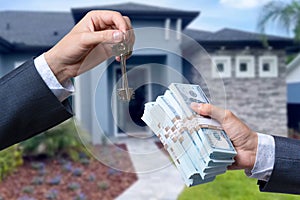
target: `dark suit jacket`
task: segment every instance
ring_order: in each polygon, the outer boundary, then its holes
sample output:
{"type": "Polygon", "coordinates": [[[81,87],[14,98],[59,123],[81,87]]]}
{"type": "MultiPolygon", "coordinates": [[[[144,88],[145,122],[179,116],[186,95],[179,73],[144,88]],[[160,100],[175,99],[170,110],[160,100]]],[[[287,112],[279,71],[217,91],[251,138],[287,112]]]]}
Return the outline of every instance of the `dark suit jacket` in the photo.
{"type": "Polygon", "coordinates": [[[275,161],[273,171],[271,176],[268,182],[259,181],[260,189],[261,191],[272,192],[285,193],[296,194],[300,194],[300,140],[298,140],[274,136],[275,142],[275,161]]]}
{"type": "Polygon", "coordinates": [[[61,103],[51,91],[42,79],[35,67],[33,60],[29,60],[21,66],[11,72],[0,79],[0,150],[14,144],[31,137],[48,129],[58,124],[72,116],[70,104],[66,101],[61,103]]]}

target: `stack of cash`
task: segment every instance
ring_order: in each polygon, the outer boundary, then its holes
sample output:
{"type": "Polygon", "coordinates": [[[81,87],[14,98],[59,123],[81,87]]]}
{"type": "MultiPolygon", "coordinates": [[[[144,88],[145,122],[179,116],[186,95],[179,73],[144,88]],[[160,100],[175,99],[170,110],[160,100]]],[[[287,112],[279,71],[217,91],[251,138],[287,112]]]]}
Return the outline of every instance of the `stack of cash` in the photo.
{"type": "Polygon", "coordinates": [[[221,174],[226,172],[228,166],[233,163],[236,152],[230,140],[217,121],[210,118],[203,117],[194,112],[189,105],[193,102],[210,103],[202,89],[197,85],[174,83],[173,82],[163,96],[158,96],[155,102],[146,103],[144,112],[142,119],[158,137],[168,152],[187,186],[192,186],[213,181],[217,175],[221,174]]]}

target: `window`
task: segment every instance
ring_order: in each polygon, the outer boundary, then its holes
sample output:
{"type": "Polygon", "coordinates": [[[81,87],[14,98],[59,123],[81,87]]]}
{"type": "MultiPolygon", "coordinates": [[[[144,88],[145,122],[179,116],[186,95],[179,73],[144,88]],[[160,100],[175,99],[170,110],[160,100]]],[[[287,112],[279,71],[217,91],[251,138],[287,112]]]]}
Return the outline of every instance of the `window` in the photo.
{"type": "Polygon", "coordinates": [[[224,72],[224,63],[218,63],[217,66],[217,70],[220,72],[224,72]]]}
{"type": "Polygon", "coordinates": [[[270,72],[271,68],[270,67],[270,63],[263,63],[262,66],[262,71],[265,72],[270,72]]]}
{"type": "Polygon", "coordinates": [[[227,56],[215,56],[211,59],[213,60],[212,69],[212,77],[215,78],[226,78],[231,77],[231,57],[227,56]]]}
{"type": "Polygon", "coordinates": [[[252,56],[237,56],[236,59],[236,77],[244,78],[251,77],[255,77],[255,72],[254,57],[252,56]]]}
{"type": "Polygon", "coordinates": [[[243,72],[247,72],[247,63],[240,63],[240,71],[243,72]]]}
{"type": "Polygon", "coordinates": [[[259,76],[262,77],[277,77],[278,75],[278,60],[276,56],[260,56],[259,59],[259,76]]]}

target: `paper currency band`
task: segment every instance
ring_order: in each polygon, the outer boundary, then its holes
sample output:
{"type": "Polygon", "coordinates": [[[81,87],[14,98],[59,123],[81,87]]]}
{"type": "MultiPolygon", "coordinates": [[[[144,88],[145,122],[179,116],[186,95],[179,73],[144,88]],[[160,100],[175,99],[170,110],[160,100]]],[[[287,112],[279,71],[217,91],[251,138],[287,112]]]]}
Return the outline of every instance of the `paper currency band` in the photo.
{"type": "Polygon", "coordinates": [[[167,150],[168,149],[168,145],[167,144],[163,144],[165,149],[167,150]]]}
{"type": "Polygon", "coordinates": [[[217,130],[224,130],[220,127],[214,126],[212,125],[203,124],[199,125],[195,127],[197,131],[201,129],[202,128],[207,128],[217,130]]]}
{"type": "Polygon", "coordinates": [[[188,131],[188,128],[186,127],[181,127],[179,130],[180,135],[181,134],[185,132],[186,131],[188,131]]]}
{"type": "Polygon", "coordinates": [[[176,136],[175,136],[171,138],[174,143],[176,143],[178,139],[176,136]]]}
{"type": "Polygon", "coordinates": [[[184,139],[182,136],[179,138],[179,142],[182,143],[183,143],[184,139]]]}
{"type": "Polygon", "coordinates": [[[172,119],[173,124],[174,123],[179,120],[180,120],[182,119],[178,116],[176,116],[176,117],[172,119]]]}
{"type": "MultiPolygon", "coordinates": [[[[201,128],[208,128],[218,130],[223,130],[222,128],[217,126],[205,124],[198,124],[200,125],[196,125],[195,127],[197,131],[201,128]]],[[[193,115],[190,117],[186,117],[190,120],[193,121],[193,120],[195,121],[200,118],[201,118],[201,116],[197,114],[198,115],[193,115]]]]}

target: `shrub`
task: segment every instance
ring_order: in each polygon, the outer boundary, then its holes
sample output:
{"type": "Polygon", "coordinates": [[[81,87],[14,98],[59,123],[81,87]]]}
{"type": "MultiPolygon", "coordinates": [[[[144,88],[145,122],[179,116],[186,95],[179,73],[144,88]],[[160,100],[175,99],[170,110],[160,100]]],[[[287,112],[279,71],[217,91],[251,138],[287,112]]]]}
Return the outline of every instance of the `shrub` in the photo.
{"type": "Polygon", "coordinates": [[[68,184],[68,189],[73,191],[79,189],[80,188],[80,184],[75,182],[71,182],[73,183],[68,184]]]}
{"type": "Polygon", "coordinates": [[[88,176],[87,180],[92,182],[96,180],[96,177],[94,173],[92,173],[88,176]]]}
{"type": "Polygon", "coordinates": [[[54,200],[57,199],[58,195],[58,190],[56,189],[52,189],[47,193],[45,194],[45,198],[50,200],[54,200]]]}
{"type": "Polygon", "coordinates": [[[81,193],[77,195],[74,199],[75,200],[86,200],[86,197],[84,193],[81,193]]]}
{"type": "Polygon", "coordinates": [[[32,184],[35,185],[39,185],[43,184],[44,180],[44,177],[41,177],[37,176],[32,179],[32,184]]]}
{"type": "Polygon", "coordinates": [[[34,187],[32,186],[25,186],[22,188],[22,192],[29,194],[32,194],[34,191],[34,187]]]}
{"type": "Polygon", "coordinates": [[[107,190],[109,187],[109,183],[105,181],[102,181],[98,182],[98,187],[102,190],[107,190]]]}
{"type": "Polygon", "coordinates": [[[20,197],[16,200],[35,200],[37,199],[27,196],[23,196],[21,197],[20,197]]]}
{"type": "Polygon", "coordinates": [[[81,176],[83,172],[84,171],[80,168],[76,168],[74,169],[72,174],[75,176],[81,176]]]}
{"type": "Polygon", "coordinates": [[[45,168],[45,164],[41,162],[32,162],[31,165],[32,168],[36,170],[41,170],[45,168]]]}
{"type": "Polygon", "coordinates": [[[52,178],[47,181],[49,183],[47,184],[54,185],[59,185],[61,181],[62,177],[59,175],[57,176],[56,176],[53,178],[52,178]]]}
{"type": "Polygon", "coordinates": [[[89,165],[90,161],[88,158],[82,158],[81,160],[80,158],[80,163],[82,163],[84,165],[89,165]]]}
{"type": "Polygon", "coordinates": [[[17,167],[23,164],[22,153],[18,147],[18,145],[14,145],[10,147],[1,151],[0,152],[0,180],[1,180],[10,173],[14,171],[17,167]]]}
{"type": "Polygon", "coordinates": [[[45,132],[30,139],[21,143],[20,145],[22,149],[25,156],[36,156],[45,155],[51,157],[55,156],[59,156],[63,157],[66,156],[70,158],[75,161],[79,160],[81,151],[88,154],[87,150],[84,147],[77,136],[77,131],[73,120],[69,120],[45,132]]]}
{"type": "Polygon", "coordinates": [[[71,162],[68,162],[63,165],[63,170],[67,172],[73,171],[72,170],[73,168],[71,162]]]}

